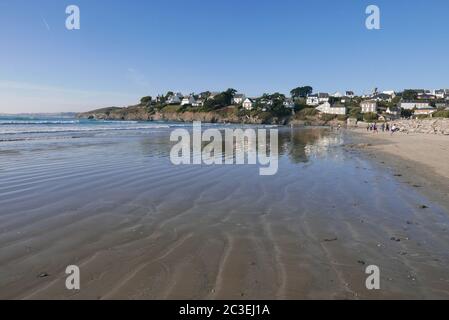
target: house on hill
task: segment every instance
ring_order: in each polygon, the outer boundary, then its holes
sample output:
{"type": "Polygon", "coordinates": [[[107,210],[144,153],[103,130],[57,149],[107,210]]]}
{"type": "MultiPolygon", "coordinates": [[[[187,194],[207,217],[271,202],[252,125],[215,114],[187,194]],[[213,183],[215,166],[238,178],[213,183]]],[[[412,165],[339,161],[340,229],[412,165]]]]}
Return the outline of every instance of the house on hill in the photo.
{"type": "Polygon", "coordinates": [[[252,110],[254,106],[254,100],[250,98],[246,98],[243,102],[242,106],[243,106],[244,109],[248,110],[252,110]]]}
{"type": "Polygon", "coordinates": [[[425,108],[415,109],[414,114],[414,116],[427,115],[431,115],[437,111],[437,109],[432,107],[427,107],[429,108],[425,108]]]}
{"type": "Polygon", "coordinates": [[[232,104],[240,105],[241,104],[245,101],[246,97],[244,94],[235,94],[232,100],[232,104]]]}
{"type": "Polygon", "coordinates": [[[377,101],[375,100],[365,100],[360,103],[361,111],[363,113],[377,113],[377,101]]]}
{"type": "Polygon", "coordinates": [[[283,103],[283,104],[285,108],[294,109],[295,105],[295,103],[293,99],[289,98],[287,98],[283,103]]]}
{"type": "Polygon", "coordinates": [[[196,102],[195,98],[191,95],[190,96],[186,96],[182,99],[181,104],[181,106],[188,105],[189,105],[193,106],[196,102]]]}
{"type": "Polygon", "coordinates": [[[308,95],[306,102],[307,105],[310,106],[318,106],[320,104],[318,94],[311,94],[313,95],[308,95]]]}
{"type": "Polygon", "coordinates": [[[328,102],[326,102],[316,107],[316,110],[323,114],[340,115],[345,115],[347,111],[347,110],[346,106],[340,104],[336,104],[332,105],[328,102]]]}
{"type": "Polygon", "coordinates": [[[430,107],[430,103],[429,102],[421,101],[404,101],[400,103],[400,108],[406,110],[412,110],[416,108],[417,109],[428,108],[430,107]]]}
{"type": "Polygon", "coordinates": [[[183,98],[182,94],[178,93],[173,95],[172,95],[168,97],[167,102],[169,104],[180,104],[183,98]]]}

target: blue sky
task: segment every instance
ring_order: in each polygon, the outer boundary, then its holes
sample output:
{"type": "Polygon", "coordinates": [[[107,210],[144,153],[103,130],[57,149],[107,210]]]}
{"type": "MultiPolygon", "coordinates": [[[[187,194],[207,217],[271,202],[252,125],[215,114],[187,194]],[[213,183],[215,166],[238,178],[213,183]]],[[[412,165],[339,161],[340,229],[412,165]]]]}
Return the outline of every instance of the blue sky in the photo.
{"type": "Polygon", "coordinates": [[[374,86],[384,90],[410,88],[449,88],[449,43],[447,39],[449,32],[449,0],[416,1],[400,0],[208,0],[131,0],[127,1],[85,0],[0,0],[0,113],[78,111],[113,105],[121,106],[134,103],[142,96],[165,92],[169,90],[187,93],[206,90],[217,91],[232,87],[251,95],[277,91],[288,93],[292,88],[302,85],[312,85],[316,91],[330,92],[352,90],[360,93],[369,92],[374,86]],[[65,28],[65,8],[72,4],[78,5],[81,12],[81,30],[70,31],[65,28]],[[381,12],[381,30],[366,30],[365,25],[365,8],[371,4],[379,5],[381,12]]]}

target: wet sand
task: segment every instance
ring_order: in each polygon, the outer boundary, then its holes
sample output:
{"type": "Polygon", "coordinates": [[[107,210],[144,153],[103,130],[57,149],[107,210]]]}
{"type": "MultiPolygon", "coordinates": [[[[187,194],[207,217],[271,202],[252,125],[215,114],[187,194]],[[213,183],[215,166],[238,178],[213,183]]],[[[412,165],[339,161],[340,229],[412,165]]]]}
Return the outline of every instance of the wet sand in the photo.
{"type": "Polygon", "coordinates": [[[384,170],[376,163],[368,161],[361,150],[341,147],[350,137],[317,129],[284,130],[281,139],[282,154],[277,176],[261,177],[256,166],[173,166],[168,160],[168,136],[166,131],[151,137],[131,137],[110,140],[82,139],[57,146],[51,144],[23,150],[3,143],[0,166],[0,298],[5,299],[408,299],[449,299],[449,214],[447,208],[401,180],[390,170],[384,170]],[[81,269],[81,291],[68,291],[65,287],[65,267],[75,264],[81,269]],[[365,288],[365,267],[373,264],[379,266],[381,273],[381,290],[370,291],[365,288]]]}
{"type": "Polygon", "coordinates": [[[376,134],[368,132],[364,129],[352,130],[357,132],[357,136],[353,137],[355,144],[351,145],[362,150],[363,150],[370,160],[379,164],[382,168],[394,171],[394,175],[401,181],[415,188],[420,188],[422,193],[424,193],[433,200],[438,202],[449,210],[449,137],[441,135],[415,134],[396,133],[392,135],[387,132],[380,132],[376,134]]]}

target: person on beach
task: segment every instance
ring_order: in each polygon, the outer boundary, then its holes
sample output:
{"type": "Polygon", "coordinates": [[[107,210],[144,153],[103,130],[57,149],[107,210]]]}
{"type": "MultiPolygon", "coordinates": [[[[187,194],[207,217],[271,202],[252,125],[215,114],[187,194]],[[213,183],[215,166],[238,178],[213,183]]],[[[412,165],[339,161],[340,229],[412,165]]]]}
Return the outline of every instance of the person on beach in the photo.
{"type": "Polygon", "coordinates": [[[385,125],[386,124],[382,123],[381,128],[382,132],[385,132],[385,125]]]}
{"type": "Polygon", "coordinates": [[[386,131],[389,132],[390,131],[390,127],[388,122],[386,125],[386,131]]]}
{"type": "Polygon", "coordinates": [[[397,125],[393,124],[391,130],[391,135],[393,135],[396,130],[396,126],[397,125]]]}
{"type": "Polygon", "coordinates": [[[377,124],[374,124],[373,127],[374,133],[378,133],[378,129],[377,124]]]}

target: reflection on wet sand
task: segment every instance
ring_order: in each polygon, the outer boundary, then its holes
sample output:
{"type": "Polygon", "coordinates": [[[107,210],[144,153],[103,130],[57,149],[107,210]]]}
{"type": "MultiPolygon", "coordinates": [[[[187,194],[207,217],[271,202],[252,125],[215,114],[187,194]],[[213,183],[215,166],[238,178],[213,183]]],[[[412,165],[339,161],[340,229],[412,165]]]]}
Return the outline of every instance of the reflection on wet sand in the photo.
{"type": "Polygon", "coordinates": [[[150,133],[134,135],[121,133],[114,136],[88,137],[58,142],[58,148],[44,141],[7,145],[8,150],[19,151],[0,154],[0,298],[139,299],[312,299],[449,298],[449,232],[448,212],[419,194],[419,190],[399,183],[390,173],[379,170],[362,158],[341,148],[346,135],[324,129],[279,128],[279,172],[273,176],[260,176],[256,166],[173,166],[168,158],[172,144],[169,140],[170,130],[159,128],[150,133]],[[81,291],[73,292],[65,289],[65,267],[75,264],[81,268],[81,291]],[[378,265],[381,271],[381,291],[368,291],[365,286],[367,265],[378,265]]]}

